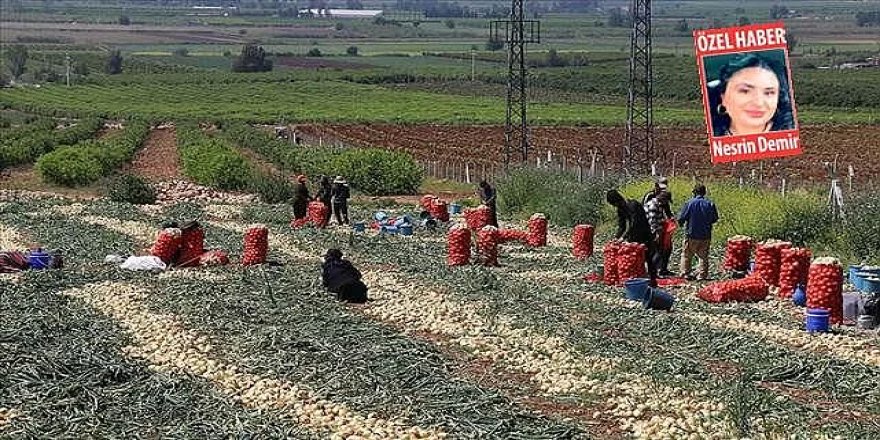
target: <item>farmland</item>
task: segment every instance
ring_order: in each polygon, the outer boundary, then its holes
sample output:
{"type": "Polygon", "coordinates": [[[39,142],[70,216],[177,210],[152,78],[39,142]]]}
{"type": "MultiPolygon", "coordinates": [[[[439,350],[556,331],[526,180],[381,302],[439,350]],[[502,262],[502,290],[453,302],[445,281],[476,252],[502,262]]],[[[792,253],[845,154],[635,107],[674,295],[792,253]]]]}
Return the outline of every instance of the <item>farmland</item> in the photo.
{"type": "MultiPolygon", "coordinates": [[[[804,310],[774,292],[761,302],[714,304],[696,296],[704,281],[664,288],[677,299],[668,313],[624,299],[623,289],[589,281],[604,270],[602,248],[617,226],[604,192],[615,186],[628,198],[642,198],[653,178],[626,175],[621,168],[626,117],[629,29],[612,21],[613,10],[629,2],[526,1],[529,16],[542,20],[542,42],[528,46],[531,156],[505,172],[504,132],[507,54],[487,46],[488,20],[509,1],[456,2],[479,16],[428,17],[394,9],[406,2],[362,0],[364,8],[390,9],[387,20],[293,17],[297,2],[236,2],[237,8],[195,9],[190,2],[22,0],[0,3],[0,251],[41,247],[61,252],[65,268],[0,274],[0,438],[593,439],[880,439],[880,342],[877,331],[837,325],[830,334],[804,332],[804,310]],[[336,226],[292,228],[292,176],[307,174],[312,194],[319,176],[345,175],[353,187],[352,221],[370,221],[378,211],[418,219],[422,210],[412,202],[428,192],[465,206],[475,206],[474,183],[485,177],[498,187],[501,227],[523,231],[528,217],[541,210],[551,222],[547,246],[500,245],[500,266],[447,266],[447,230],[465,221],[460,214],[435,230],[416,225],[410,238],[336,226]],[[147,255],[163,224],[194,220],[204,228],[206,249],[227,251],[232,264],[148,272],[124,270],[105,256],[147,255]],[[321,284],[322,255],[336,247],[361,270],[371,300],[365,304],[339,303],[321,284]],[[268,227],[268,264],[242,266],[244,235],[254,223],[268,227]],[[245,44],[258,44],[275,67],[269,72],[230,72],[245,44]],[[588,222],[596,226],[595,255],[581,261],[572,256],[572,226],[588,222]]],[[[713,281],[729,278],[719,267],[726,237],[744,233],[759,240],[779,238],[848,263],[880,264],[880,206],[876,194],[880,131],[880,67],[844,68],[880,56],[876,26],[856,26],[855,14],[877,10],[873,2],[790,0],[783,21],[797,41],[790,57],[804,154],[793,158],[711,166],[690,31],[695,28],[768,21],[768,1],[654,1],[656,172],[670,177],[677,210],[696,182],[706,182],[721,214],[711,252],[713,281]],[[828,210],[828,180],[843,179],[845,217],[828,210]]]]}

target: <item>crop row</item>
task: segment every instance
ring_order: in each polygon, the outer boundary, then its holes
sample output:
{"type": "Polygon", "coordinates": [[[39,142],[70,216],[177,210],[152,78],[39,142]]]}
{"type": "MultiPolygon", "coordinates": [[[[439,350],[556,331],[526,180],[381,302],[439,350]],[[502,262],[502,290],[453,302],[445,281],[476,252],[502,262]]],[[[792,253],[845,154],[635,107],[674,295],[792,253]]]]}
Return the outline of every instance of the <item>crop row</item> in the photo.
{"type": "Polygon", "coordinates": [[[7,167],[33,162],[43,155],[53,150],[60,145],[70,145],[93,137],[103,123],[99,118],[86,118],[64,128],[56,129],[55,124],[51,119],[45,119],[5,133],[0,138],[0,169],[7,167]]]}

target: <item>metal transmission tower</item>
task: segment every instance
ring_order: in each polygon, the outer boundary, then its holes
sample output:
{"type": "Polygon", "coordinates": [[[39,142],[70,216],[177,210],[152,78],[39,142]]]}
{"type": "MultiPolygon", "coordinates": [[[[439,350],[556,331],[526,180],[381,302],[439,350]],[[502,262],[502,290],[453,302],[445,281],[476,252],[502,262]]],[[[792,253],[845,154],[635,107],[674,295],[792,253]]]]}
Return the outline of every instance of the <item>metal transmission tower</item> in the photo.
{"type": "Polygon", "coordinates": [[[519,151],[524,162],[528,160],[529,147],[527,113],[527,73],[525,59],[525,44],[530,43],[540,43],[540,22],[535,20],[524,20],[523,0],[512,0],[510,20],[491,21],[490,30],[490,40],[496,43],[505,42],[508,47],[508,67],[507,100],[505,135],[505,167],[507,168],[515,151],[519,151]]]}
{"type": "Polygon", "coordinates": [[[652,43],[651,20],[651,0],[631,0],[631,18],[632,22],[627,119],[626,142],[624,148],[624,167],[627,172],[648,172],[654,158],[653,95],[652,43]]]}

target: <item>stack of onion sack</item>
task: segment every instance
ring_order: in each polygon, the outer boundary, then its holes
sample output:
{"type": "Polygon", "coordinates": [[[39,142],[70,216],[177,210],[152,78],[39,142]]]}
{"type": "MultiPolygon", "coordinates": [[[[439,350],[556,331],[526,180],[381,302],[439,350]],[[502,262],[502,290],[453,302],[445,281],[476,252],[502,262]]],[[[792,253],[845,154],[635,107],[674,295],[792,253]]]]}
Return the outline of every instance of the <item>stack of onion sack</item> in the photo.
{"type": "Polygon", "coordinates": [[[325,204],[319,201],[313,201],[308,204],[307,215],[308,220],[312,222],[317,228],[323,228],[327,226],[327,221],[329,217],[327,216],[328,208],[325,204]]]}
{"type": "Polygon", "coordinates": [[[426,211],[430,211],[430,207],[434,199],[436,199],[436,196],[429,194],[425,194],[427,195],[422,196],[420,200],[420,205],[422,209],[426,211]]]}
{"type": "Polygon", "coordinates": [[[697,296],[705,301],[714,303],[729,302],[756,302],[766,299],[769,293],[769,285],[759,276],[754,274],[742,279],[717,282],[712,284],[707,285],[698,291],[697,296]]]}
{"type": "Polygon", "coordinates": [[[164,228],[159,233],[154,244],[153,245],[150,250],[150,254],[159,258],[167,265],[171,265],[181,246],[182,232],[179,228],[164,228]]]}
{"type": "Polygon", "coordinates": [[[618,284],[619,279],[617,261],[617,257],[620,247],[620,243],[616,241],[610,241],[603,246],[603,283],[610,286],[618,284]]]}
{"type": "Polygon", "coordinates": [[[749,264],[752,248],[754,244],[752,238],[744,235],[737,235],[732,237],[728,238],[725,254],[722,267],[726,270],[733,271],[746,272],[749,268],[749,264]]]}
{"type": "Polygon", "coordinates": [[[779,280],[779,296],[783,298],[790,298],[798,284],[806,286],[808,278],[810,263],[812,257],[811,250],[804,248],[792,248],[790,249],[783,249],[781,253],[781,264],[779,280]]]}
{"type": "Polygon", "coordinates": [[[200,256],[199,261],[200,266],[207,266],[224,265],[229,264],[229,260],[228,256],[225,251],[219,250],[212,250],[204,253],[200,256]]]}
{"type": "Polygon", "coordinates": [[[266,262],[268,251],[268,230],[266,226],[258,224],[250,227],[246,232],[244,238],[244,251],[242,259],[242,265],[251,265],[262,264],[266,262]]]}
{"type": "Polygon", "coordinates": [[[204,246],[204,239],[205,235],[204,230],[196,220],[185,225],[181,229],[181,240],[179,252],[176,258],[176,265],[182,267],[192,267],[200,265],[201,256],[205,253],[204,246]]]}
{"type": "Polygon", "coordinates": [[[830,311],[830,323],[839,325],[843,319],[843,298],[842,294],[843,278],[842,267],[837,259],[829,257],[815,259],[809,269],[807,291],[807,307],[824,309],[830,311]]]}
{"type": "Polygon", "coordinates": [[[498,266],[498,229],[493,226],[486,226],[477,233],[477,248],[483,265],[488,266],[498,266]]]}
{"type": "Polygon", "coordinates": [[[783,249],[787,249],[791,247],[791,243],[775,240],[768,240],[757,245],[755,255],[755,272],[759,275],[771,286],[779,286],[779,276],[781,264],[781,253],[783,249]]]}
{"type": "Polygon", "coordinates": [[[643,278],[647,276],[645,263],[647,249],[645,245],[639,243],[623,242],[618,249],[616,260],[618,279],[618,284],[632,278],[643,278]]]}
{"type": "Polygon", "coordinates": [[[466,209],[464,213],[465,220],[468,228],[475,231],[479,231],[485,226],[489,224],[491,210],[487,205],[481,205],[473,209],[466,209]]]}
{"type": "Polygon", "coordinates": [[[460,225],[456,225],[449,229],[447,237],[448,244],[447,265],[452,266],[468,265],[471,254],[471,230],[460,225]]]}
{"type": "Polygon", "coordinates": [[[535,247],[546,246],[547,242],[547,235],[548,223],[546,217],[541,213],[534,213],[528,221],[528,236],[527,245],[535,247]]]}
{"type": "Polygon", "coordinates": [[[429,206],[428,211],[433,218],[439,221],[443,222],[447,222],[451,219],[448,211],[448,206],[446,202],[439,199],[440,198],[434,198],[429,206]]]}
{"type": "Polygon", "coordinates": [[[527,244],[528,242],[529,233],[521,230],[503,228],[498,230],[498,239],[499,243],[505,243],[513,241],[518,241],[527,244]]]}
{"type": "Polygon", "coordinates": [[[573,255],[578,259],[587,259],[592,255],[594,243],[594,227],[591,225],[576,225],[573,231],[572,241],[573,243],[573,255]]]}

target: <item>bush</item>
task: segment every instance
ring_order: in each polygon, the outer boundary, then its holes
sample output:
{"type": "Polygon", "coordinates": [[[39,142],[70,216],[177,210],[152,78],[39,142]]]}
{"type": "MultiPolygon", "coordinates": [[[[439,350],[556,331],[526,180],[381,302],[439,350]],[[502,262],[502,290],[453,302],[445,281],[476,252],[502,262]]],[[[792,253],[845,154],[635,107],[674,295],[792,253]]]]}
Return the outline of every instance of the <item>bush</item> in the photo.
{"type": "Polygon", "coordinates": [[[291,182],[282,176],[276,175],[264,175],[260,174],[253,177],[250,183],[250,191],[258,194],[263,202],[269,204],[274,204],[287,202],[293,198],[295,194],[295,187],[291,182]]]}
{"type": "Polygon", "coordinates": [[[415,194],[421,184],[423,175],[421,167],[409,154],[377,149],[351,149],[343,151],[332,159],[332,168],[320,174],[340,174],[346,177],[353,188],[366,194],[371,195],[415,194]]]}
{"type": "Polygon", "coordinates": [[[322,52],[317,48],[312,48],[307,52],[306,56],[311,57],[320,57],[322,56],[322,52]]]}
{"type": "Polygon", "coordinates": [[[573,175],[554,171],[521,168],[512,170],[508,175],[501,178],[497,184],[499,210],[526,218],[537,212],[544,213],[552,223],[563,226],[573,226],[579,224],[597,224],[605,218],[604,204],[604,196],[607,189],[614,187],[614,180],[593,179],[582,183],[573,175]]]}
{"type": "Polygon", "coordinates": [[[359,52],[359,50],[357,46],[349,46],[346,50],[347,55],[352,56],[358,56],[359,52]]]}
{"type": "Polygon", "coordinates": [[[155,202],[156,198],[155,192],[146,180],[134,175],[125,174],[117,177],[110,182],[107,195],[112,201],[134,204],[151,204],[155,202]]]}
{"type": "Polygon", "coordinates": [[[845,207],[846,213],[845,221],[837,229],[838,247],[859,261],[865,260],[875,264],[880,264],[880,198],[875,194],[858,195],[849,199],[845,207]]]}

